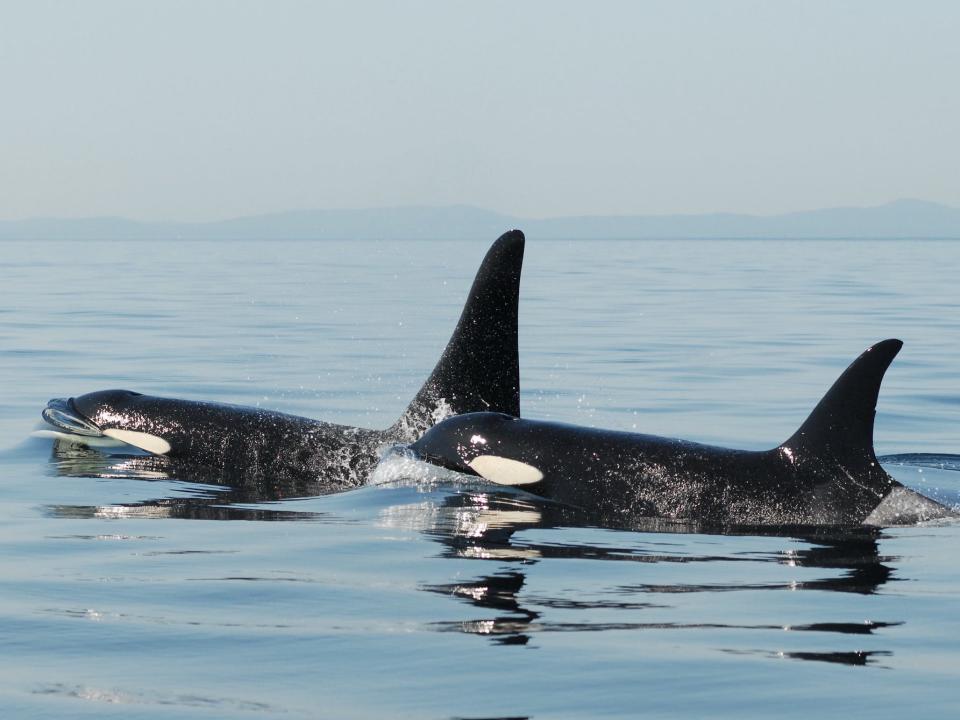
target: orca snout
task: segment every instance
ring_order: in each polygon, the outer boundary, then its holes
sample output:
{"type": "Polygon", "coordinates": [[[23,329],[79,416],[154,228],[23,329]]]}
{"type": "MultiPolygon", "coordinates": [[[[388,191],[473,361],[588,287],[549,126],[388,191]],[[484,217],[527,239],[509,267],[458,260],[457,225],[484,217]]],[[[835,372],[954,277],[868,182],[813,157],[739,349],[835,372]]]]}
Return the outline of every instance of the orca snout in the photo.
{"type": "Polygon", "coordinates": [[[76,408],[73,398],[54,398],[49,401],[41,414],[46,422],[71,434],[98,437],[102,435],[101,429],[76,408]]]}
{"type": "Polygon", "coordinates": [[[409,447],[421,459],[454,470],[474,475],[479,474],[471,465],[475,458],[488,453],[492,444],[496,444],[494,439],[503,436],[515,418],[511,416],[490,412],[480,412],[455,416],[445,419],[429,430],[416,442],[409,447]]]}
{"type": "MultiPolygon", "coordinates": [[[[100,439],[105,438],[158,455],[168,454],[172,448],[170,440],[158,434],[157,419],[163,415],[156,407],[144,406],[143,401],[151,399],[139,393],[125,390],[107,390],[94,392],[68,399],[52,399],[42,413],[44,420],[66,434],[100,439]]],[[[100,447],[104,442],[89,442],[100,447]]],[[[169,423],[163,430],[170,431],[169,423]]],[[[84,443],[88,440],[77,440],[84,443]]]]}
{"type": "Polygon", "coordinates": [[[416,459],[434,465],[450,470],[471,475],[478,475],[466,462],[458,451],[458,443],[452,442],[441,433],[435,433],[431,430],[408,448],[416,459]]]}
{"type": "Polygon", "coordinates": [[[105,418],[122,414],[129,406],[130,400],[142,394],[126,390],[104,390],[69,398],[55,398],[50,400],[41,414],[44,420],[51,425],[70,434],[94,437],[101,437],[107,427],[104,423],[105,418]]]}
{"type": "Polygon", "coordinates": [[[505,446],[513,443],[506,442],[513,434],[516,418],[501,413],[483,412],[451,417],[432,428],[410,447],[417,458],[451,470],[481,477],[496,484],[514,486],[533,485],[544,480],[544,473],[539,467],[524,460],[505,446]]]}

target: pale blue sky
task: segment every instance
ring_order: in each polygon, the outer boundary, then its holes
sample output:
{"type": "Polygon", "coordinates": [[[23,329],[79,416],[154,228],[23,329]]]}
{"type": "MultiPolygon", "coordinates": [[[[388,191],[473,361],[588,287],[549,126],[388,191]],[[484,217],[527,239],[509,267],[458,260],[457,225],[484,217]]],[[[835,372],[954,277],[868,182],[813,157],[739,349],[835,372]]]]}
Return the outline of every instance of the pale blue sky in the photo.
{"type": "Polygon", "coordinates": [[[290,209],[467,203],[528,217],[606,213],[741,212],[768,213],[837,205],[870,205],[911,196],[960,206],[960,2],[556,2],[350,2],[130,1],[24,2],[0,4],[0,218],[113,214],[143,219],[202,220],[290,209]]]}

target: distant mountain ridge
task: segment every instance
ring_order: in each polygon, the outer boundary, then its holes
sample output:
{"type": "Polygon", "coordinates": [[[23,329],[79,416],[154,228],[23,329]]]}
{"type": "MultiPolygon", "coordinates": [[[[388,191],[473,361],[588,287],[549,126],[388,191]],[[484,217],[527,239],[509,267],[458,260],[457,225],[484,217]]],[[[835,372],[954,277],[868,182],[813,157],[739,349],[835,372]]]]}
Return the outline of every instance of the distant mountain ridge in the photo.
{"type": "Polygon", "coordinates": [[[490,239],[513,227],[522,228],[531,238],[552,239],[685,239],[758,238],[781,239],[852,238],[960,238],[960,208],[919,200],[900,200],[874,207],[841,207],[768,216],[722,213],[712,214],[666,215],[578,216],[528,220],[466,205],[335,210],[301,210],[206,222],[145,222],[116,217],[65,218],[41,218],[0,222],[0,240],[158,240],[181,239],[212,240],[264,240],[477,239],[490,239]]]}

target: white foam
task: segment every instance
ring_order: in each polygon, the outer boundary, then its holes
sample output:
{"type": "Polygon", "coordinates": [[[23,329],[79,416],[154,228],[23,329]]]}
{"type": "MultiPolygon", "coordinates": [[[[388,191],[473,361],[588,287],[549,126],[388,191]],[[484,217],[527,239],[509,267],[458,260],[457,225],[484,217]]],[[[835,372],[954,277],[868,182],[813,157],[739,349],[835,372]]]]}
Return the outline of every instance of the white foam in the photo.
{"type": "Polygon", "coordinates": [[[864,525],[881,526],[908,525],[926,521],[956,517],[956,513],[943,505],[927,498],[905,487],[894,487],[883,499],[864,521],[864,525]]]}
{"type": "Polygon", "coordinates": [[[397,482],[408,483],[412,481],[416,484],[439,482],[477,482],[475,477],[437,466],[415,458],[404,448],[397,447],[387,452],[367,478],[367,485],[382,485],[397,482]]]}

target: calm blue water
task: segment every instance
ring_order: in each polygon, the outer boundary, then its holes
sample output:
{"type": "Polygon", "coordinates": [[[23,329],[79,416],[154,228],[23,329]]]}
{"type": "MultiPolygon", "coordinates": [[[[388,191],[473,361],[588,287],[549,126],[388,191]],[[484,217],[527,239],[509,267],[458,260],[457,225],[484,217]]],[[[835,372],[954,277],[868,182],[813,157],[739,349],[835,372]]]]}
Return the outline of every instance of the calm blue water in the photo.
{"type": "MultiPolygon", "coordinates": [[[[432,479],[423,470],[385,467],[375,485],[332,496],[262,502],[226,488],[188,483],[117,464],[107,473],[87,456],[53,459],[49,441],[27,440],[47,399],[116,386],[169,396],[250,404],[367,427],[392,424],[434,364],[453,327],[485,243],[49,243],[0,244],[0,439],[0,710],[8,718],[382,717],[439,718],[954,716],[960,706],[960,524],[821,537],[731,536],[627,531],[568,525],[556,508],[523,494],[432,479]]],[[[749,448],[771,447],[789,436],[843,368],[869,344],[890,336],[907,343],[882,386],[876,432],[878,454],[960,453],[959,245],[948,242],[542,242],[528,238],[520,311],[524,414],[749,448]]],[[[901,480],[948,503],[960,504],[960,464],[944,460],[886,465],[901,480]]]]}

